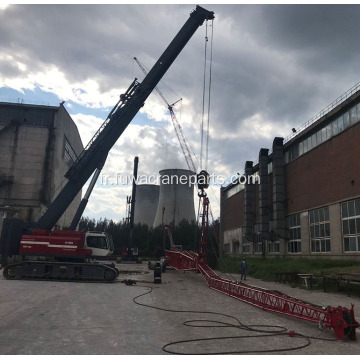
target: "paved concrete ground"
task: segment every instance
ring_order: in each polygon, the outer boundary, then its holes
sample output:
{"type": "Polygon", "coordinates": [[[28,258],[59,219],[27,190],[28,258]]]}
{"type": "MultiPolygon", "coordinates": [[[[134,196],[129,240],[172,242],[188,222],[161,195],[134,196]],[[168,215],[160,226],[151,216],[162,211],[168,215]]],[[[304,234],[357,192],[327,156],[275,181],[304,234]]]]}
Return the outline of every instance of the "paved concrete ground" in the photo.
{"type": "MultiPolygon", "coordinates": [[[[142,265],[118,264],[118,268],[128,273],[121,273],[117,282],[112,284],[8,280],[0,276],[0,354],[120,354],[133,355],[166,354],[162,348],[167,344],[174,343],[165,347],[168,351],[187,354],[241,352],[249,354],[253,351],[262,351],[266,354],[274,354],[273,350],[288,349],[274,353],[295,355],[302,354],[347,354],[360,354],[360,329],[357,330],[357,341],[344,340],[338,341],[331,330],[320,331],[316,324],[274,313],[267,312],[209,289],[200,274],[179,272],[174,270],[169,270],[162,275],[162,284],[153,284],[153,274],[144,262],[142,265]],[[324,340],[310,339],[309,346],[307,338],[299,337],[290,337],[286,334],[269,334],[252,331],[243,327],[225,327],[224,323],[239,324],[229,316],[236,317],[244,326],[257,325],[268,325],[267,330],[280,330],[270,326],[279,326],[307,336],[317,337],[324,340]],[[136,285],[128,286],[120,282],[125,279],[133,279],[137,281],[136,285]],[[138,305],[134,302],[165,309],[161,310],[138,305]],[[199,340],[183,343],[178,342],[206,338],[211,340],[199,340]],[[211,320],[223,323],[221,328],[218,323],[203,321],[211,320]],[[203,312],[216,312],[224,315],[219,315],[203,312]],[[297,347],[301,349],[291,350],[297,347]]],[[[349,307],[351,303],[355,303],[355,318],[360,321],[360,297],[349,297],[345,294],[336,293],[328,294],[321,291],[292,288],[287,285],[248,278],[247,282],[252,285],[279,290],[289,295],[320,305],[344,306],[349,307]]],[[[238,279],[239,275],[230,275],[238,279]]]]}

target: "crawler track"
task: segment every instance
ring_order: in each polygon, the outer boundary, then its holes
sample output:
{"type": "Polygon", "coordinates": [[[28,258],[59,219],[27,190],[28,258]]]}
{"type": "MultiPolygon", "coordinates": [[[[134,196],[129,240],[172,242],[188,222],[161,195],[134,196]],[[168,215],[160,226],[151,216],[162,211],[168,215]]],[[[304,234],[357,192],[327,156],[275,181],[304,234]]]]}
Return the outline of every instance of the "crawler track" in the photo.
{"type": "Polygon", "coordinates": [[[79,281],[114,282],[119,274],[118,270],[114,267],[103,264],[80,263],[62,262],[28,261],[18,263],[9,265],[4,268],[3,273],[4,277],[9,280],[54,280],[79,281]]]}

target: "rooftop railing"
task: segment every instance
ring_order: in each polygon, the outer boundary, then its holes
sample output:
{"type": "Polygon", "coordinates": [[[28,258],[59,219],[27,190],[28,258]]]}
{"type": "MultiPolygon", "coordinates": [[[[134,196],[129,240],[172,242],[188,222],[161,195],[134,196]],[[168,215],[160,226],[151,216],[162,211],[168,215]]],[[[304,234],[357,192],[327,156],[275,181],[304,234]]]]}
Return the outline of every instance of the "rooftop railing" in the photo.
{"type": "Polygon", "coordinates": [[[47,102],[35,101],[30,100],[25,100],[21,98],[0,98],[0,102],[10,103],[19,104],[38,105],[45,106],[49,106],[51,105],[47,102]]]}

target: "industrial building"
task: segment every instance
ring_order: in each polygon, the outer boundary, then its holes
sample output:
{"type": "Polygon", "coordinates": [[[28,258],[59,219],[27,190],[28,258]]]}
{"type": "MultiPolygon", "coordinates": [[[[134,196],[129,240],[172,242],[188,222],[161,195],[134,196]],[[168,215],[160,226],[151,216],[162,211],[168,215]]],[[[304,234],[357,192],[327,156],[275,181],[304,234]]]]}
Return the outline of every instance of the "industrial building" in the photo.
{"type": "Polygon", "coordinates": [[[136,187],[136,198],[134,216],[134,223],[137,224],[139,223],[147,225],[149,228],[153,226],[158,205],[159,198],[160,186],[151,184],[138,184],[136,187]]]}
{"type": "Polygon", "coordinates": [[[273,141],[271,150],[264,148],[259,150],[258,162],[246,161],[243,174],[235,181],[221,190],[221,207],[220,211],[222,252],[226,254],[247,254],[253,256],[326,256],[336,258],[360,258],[360,95],[359,84],[344,94],[299,129],[295,129],[287,139],[276,137],[273,141]]]}
{"type": "Polygon", "coordinates": [[[181,220],[186,220],[190,222],[196,221],[194,203],[194,178],[195,174],[193,171],[182,169],[168,169],[159,171],[160,177],[160,191],[158,204],[155,219],[153,225],[154,228],[163,224],[173,224],[174,226],[178,225],[181,220]]]}
{"type": "MultiPolygon", "coordinates": [[[[5,102],[0,102],[0,233],[3,217],[13,217],[27,221],[37,221],[65,184],[64,174],[84,148],[77,127],[61,102],[60,106],[50,106],[5,102]]],[[[81,190],[70,206],[57,223],[60,229],[69,225],[81,200],[81,190]]]]}

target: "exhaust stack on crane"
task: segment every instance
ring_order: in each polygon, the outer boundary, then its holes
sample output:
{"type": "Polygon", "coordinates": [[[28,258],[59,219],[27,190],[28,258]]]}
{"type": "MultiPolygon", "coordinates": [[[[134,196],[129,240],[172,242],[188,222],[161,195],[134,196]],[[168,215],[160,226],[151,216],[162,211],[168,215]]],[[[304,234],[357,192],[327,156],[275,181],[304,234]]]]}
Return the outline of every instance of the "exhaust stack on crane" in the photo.
{"type": "Polygon", "coordinates": [[[129,230],[129,236],[127,246],[123,251],[121,261],[125,263],[141,263],[141,259],[138,256],[138,248],[135,248],[133,242],[133,236],[134,218],[136,198],[137,182],[137,177],[139,157],[138,159],[137,155],[134,159],[133,179],[132,188],[132,195],[128,201],[130,204],[129,230]]]}

